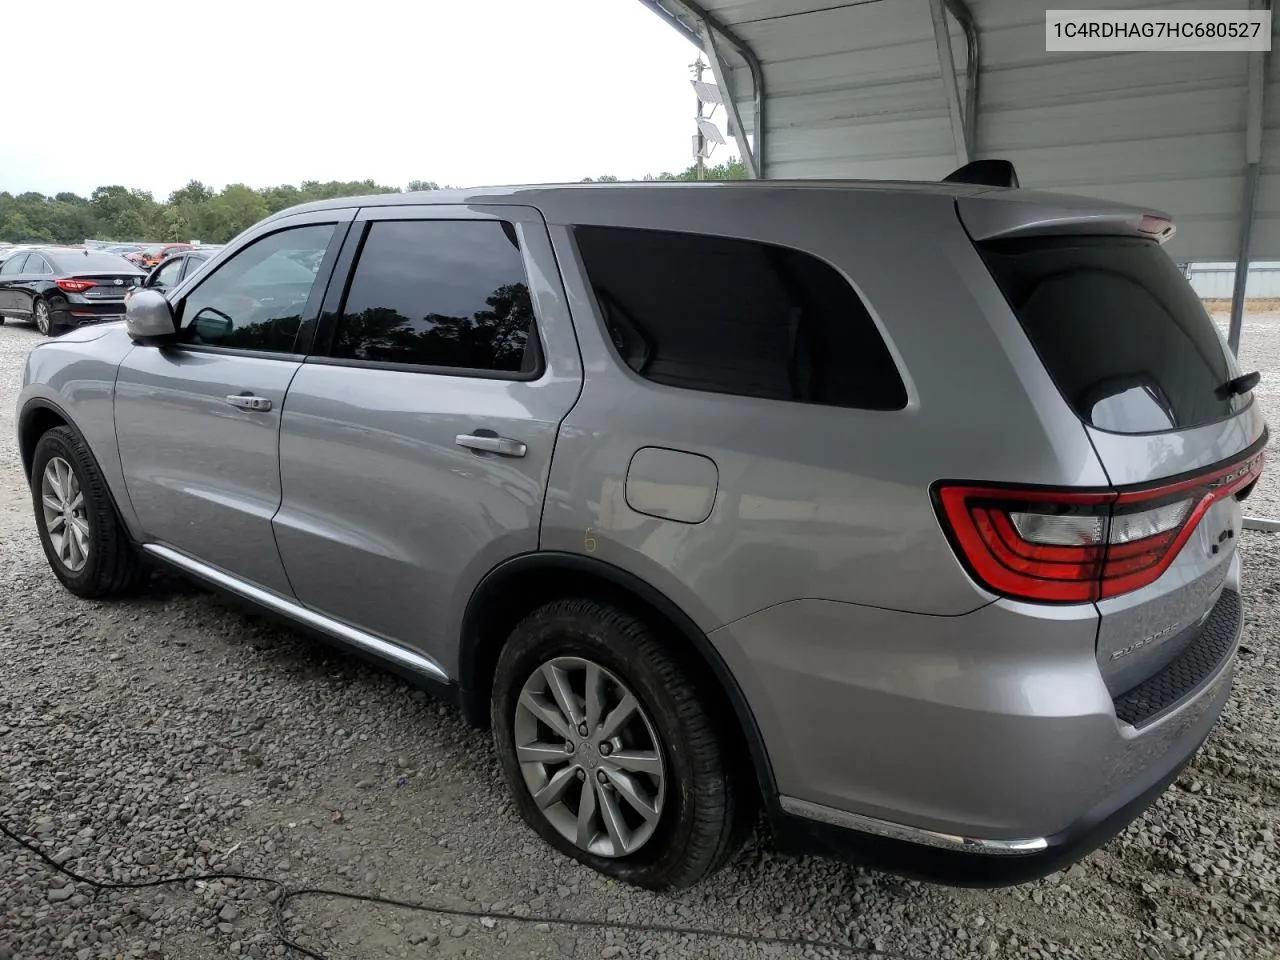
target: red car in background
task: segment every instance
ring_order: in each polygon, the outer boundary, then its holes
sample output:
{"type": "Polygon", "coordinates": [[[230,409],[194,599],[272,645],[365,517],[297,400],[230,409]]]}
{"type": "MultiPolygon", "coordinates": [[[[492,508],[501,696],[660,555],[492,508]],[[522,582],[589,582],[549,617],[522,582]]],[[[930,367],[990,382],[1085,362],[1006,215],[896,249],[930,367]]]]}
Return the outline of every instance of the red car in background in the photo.
{"type": "Polygon", "coordinates": [[[148,269],[155,266],[170,256],[192,249],[194,245],[187,243],[169,243],[167,244],[153,244],[145,246],[139,251],[125,254],[125,258],[143,268],[148,269]]]}

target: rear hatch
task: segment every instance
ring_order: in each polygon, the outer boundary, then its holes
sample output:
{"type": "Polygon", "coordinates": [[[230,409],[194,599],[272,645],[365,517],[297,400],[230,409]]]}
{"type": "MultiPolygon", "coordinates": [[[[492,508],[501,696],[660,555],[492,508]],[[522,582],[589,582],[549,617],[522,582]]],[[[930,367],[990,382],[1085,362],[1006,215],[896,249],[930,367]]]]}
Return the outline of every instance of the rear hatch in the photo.
{"type": "MultiPolygon", "coordinates": [[[[1236,596],[1221,597],[1236,559],[1243,500],[1257,483],[1267,431],[1249,382],[1192,288],[1161,244],[1173,234],[1172,224],[1161,214],[1068,198],[1017,200],[1017,191],[957,201],[962,222],[1064,401],[1081,421],[1115,490],[1110,499],[1087,509],[1104,514],[1102,580],[1095,602],[1101,615],[1097,645],[1098,664],[1113,696],[1120,698],[1181,658],[1191,656],[1205,631],[1221,629],[1219,603],[1239,609],[1236,596]]],[[[1066,537],[1061,525],[1052,536],[1066,537]]]]}

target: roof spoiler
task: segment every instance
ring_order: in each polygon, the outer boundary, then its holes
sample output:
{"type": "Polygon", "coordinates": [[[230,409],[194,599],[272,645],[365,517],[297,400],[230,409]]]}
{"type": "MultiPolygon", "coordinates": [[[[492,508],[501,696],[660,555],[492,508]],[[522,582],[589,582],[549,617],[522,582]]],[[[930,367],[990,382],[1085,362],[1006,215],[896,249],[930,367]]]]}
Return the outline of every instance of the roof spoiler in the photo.
{"type": "Polygon", "coordinates": [[[1011,161],[996,159],[984,159],[969,162],[943,178],[944,183],[960,183],[1019,189],[1020,183],[1015,169],[1011,161]]]}

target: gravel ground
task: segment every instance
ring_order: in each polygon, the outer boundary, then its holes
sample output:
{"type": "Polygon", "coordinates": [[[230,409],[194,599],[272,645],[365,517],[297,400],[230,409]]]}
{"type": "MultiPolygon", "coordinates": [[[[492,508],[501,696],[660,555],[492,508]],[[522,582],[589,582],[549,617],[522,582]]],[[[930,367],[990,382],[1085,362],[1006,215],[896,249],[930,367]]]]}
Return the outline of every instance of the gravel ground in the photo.
{"type": "MultiPolygon", "coordinates": [[[[727,868],[695,891],[662,897],[611,883],[555,854],[522,825],[508,800],[487,738],[464,727],[458,716],[385,673],[244,614],[193,588],[165,582],[129,603],[78,602],[56,585],[39,549],[12,439],[13,401],[25,352],[38,337],[25,326],[0,326],[0,678],[0,821],[83,875],[121,881],[212,870],[272,876],[293,887],[315,885],[521,917],[578,918],[698,927],[853,944],[903,958],[1280,958],[1280,657],[1274,635],[1280,597],[1280,538],[1245,535],[1248,620],[1235,695],[1205,751],[1151,811],[1103,850],[1063,873],[1016,890],[968,891],[922,885],[826,861],[782,858],[757,839],[727,868]]],[[[284,956],[273,931],[274,886],[247,882],[193,883],[139,891],[101,892],[66,879],[0,836],[0,958],[284,956]]],[[[440,956],[579,958],[613,957],[790,958],[839,955],[810,947],[755,945],[660,932],[612,932],[506,919],[481,921],[317,897],[293,901],[285,914],[289,932],[328,957],[440,956]]]]}

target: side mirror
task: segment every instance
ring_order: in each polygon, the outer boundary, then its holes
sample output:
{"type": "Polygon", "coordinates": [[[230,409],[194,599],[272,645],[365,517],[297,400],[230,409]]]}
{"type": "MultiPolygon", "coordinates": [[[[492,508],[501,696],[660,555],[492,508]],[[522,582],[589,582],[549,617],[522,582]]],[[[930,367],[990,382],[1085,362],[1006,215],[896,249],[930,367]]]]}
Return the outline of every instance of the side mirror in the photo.
{"type": "Polygon", "coordinates": [[[206,344],[220,344],[233,331],[234,323],[230,316],[212,307],[207,307],[198,312],[191,322],[191,329],[196,342],[206,344]]]}
{"type": "Polygon", "coordinates": [[[161,342],[172,338],[176,332],[174,318],[171,307],[163,295],[155,289],[138,289],[127,301],[125,317],[127,332],[134,341],[143,344],[161,342]]]}

